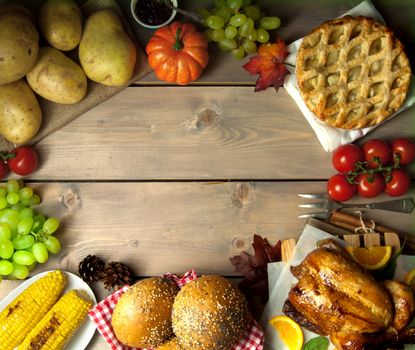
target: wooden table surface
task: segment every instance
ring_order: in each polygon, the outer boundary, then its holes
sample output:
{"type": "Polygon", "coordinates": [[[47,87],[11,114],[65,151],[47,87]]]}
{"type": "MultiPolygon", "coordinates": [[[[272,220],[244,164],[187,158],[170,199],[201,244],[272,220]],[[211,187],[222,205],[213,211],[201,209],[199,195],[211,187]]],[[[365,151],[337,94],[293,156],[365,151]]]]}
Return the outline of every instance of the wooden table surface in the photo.
{"type": "MultiPolygon", "coordinates": [[[[159,82],[152,73],[35,145],[41,157],[40,169],[24,179],[42,196],[41,210],[47,215],[61,217],[62,225],[57,234],[63,244],[63,251],[35,270],[61,269],[76,272],[79,261],[89,254],[96,254],[108,262],[114,260],[129,264],[137,276],[148,276],[171,272],[181,273],[192,267],[199,272],[236,276],[228,258],[244,250],[250,250],[253,234],[257,233],[275,243],[278,239],[298,238],[307,220],[296,217],[305,211],[297,206],[303,201],[296,196],[299,192],[325,192],[327,178],[336,172],[331,165],[331,155],[323,150],[314,133],[284,88],[277,93],[272,89],[257,93],[253,91],[254,79],[241,68],[242,63],[211,48],[211,58],[208,68],[198,82],[187,87],[169,86],[159,82]]],[[[323,20],[338,16],[359,1],[298,1],[259,1],[268,13],[281,16],[282,24],[279,35],[288,42],[304,35],[323,20]]],[[[413,62],[415,37],[415,12],[412,0],[381,0],[373,1],[404,43],[413,62]]],[[[415,137],[415,113],[412,107],[359,140],[358,145],[371,138],[415,137]]],[[[414,214],[392,214],[381,211],[367,213],[379,223],[410,233],[415,233],[414,214]]],[[[18,285],[18,281],[3,281],[0,285],[0,299],[18,285]]],[[[103,339],[96,334],[87,349],[106,349],[103,339]]],[[[135,27],[143,46],[151,33],[135,27]]],[[[98,300],[108,294],[100,285],[94,285],[98,300]]],[[[127,10],[130,1],[124,0],[120,4],[127,10]]],[[[189,7],[195,6],[195,2],[181,1],[189,7]]],[[[411,176],[415,177],[415,167],[411,166],[411,176]]],[[[409,195],[414,197],[415,190],[413,185],[409,195]]],[[[387,199],[382,196],[375,200],[387,199]]]]}

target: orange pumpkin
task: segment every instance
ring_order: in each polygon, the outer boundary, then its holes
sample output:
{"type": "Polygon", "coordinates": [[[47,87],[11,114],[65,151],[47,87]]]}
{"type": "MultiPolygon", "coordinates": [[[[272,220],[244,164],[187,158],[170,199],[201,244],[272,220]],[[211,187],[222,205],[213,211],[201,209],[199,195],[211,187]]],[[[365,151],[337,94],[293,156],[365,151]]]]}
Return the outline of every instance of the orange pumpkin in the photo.
{"type": "Polygon", "coordinates": [[[176,21],[171,24],[158,29],[147,44],[146,49],[149,64],[154,70],[157,77],[162,80],[171,83],[176,83],[180,85],[186,85],[192,81],[198,79],[209,60],[209,55],[207,49],[208,43],[204,36],[199,32],[193,24],[189,23],[183,23],[176,21]]]}

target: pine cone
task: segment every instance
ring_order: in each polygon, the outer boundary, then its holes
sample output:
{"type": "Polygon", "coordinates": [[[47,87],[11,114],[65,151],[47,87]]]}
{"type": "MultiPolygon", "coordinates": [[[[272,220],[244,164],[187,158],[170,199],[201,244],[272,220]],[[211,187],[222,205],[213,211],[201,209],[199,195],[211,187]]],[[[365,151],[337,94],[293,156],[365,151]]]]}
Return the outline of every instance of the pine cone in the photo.
{"type": "Polygon", "coordinates": [[[105,264],[100,258],[95,255],[88,255],[80,262],[78,268],[78,272],[80,276],[86,283],[91,284],[98,281],[101,277],[105,266],[105,264]]]}
{"type": "Polygon", "coordinates": [[[104,286],[107,290],[116,290],[122,287],[127,284],[129,285],[133,283],[133,277],[131,272],[127,265],[120,262],[111,261],[113,262],[108,263],[102,274],[102,279],[104,286]]]}

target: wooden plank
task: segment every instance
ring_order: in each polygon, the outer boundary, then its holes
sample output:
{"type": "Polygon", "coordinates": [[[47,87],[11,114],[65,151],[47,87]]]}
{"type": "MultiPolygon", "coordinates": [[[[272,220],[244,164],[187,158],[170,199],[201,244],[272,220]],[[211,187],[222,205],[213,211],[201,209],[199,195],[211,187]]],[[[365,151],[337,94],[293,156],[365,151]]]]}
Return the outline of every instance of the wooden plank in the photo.
{"type": "MultiPolygon", "coordinates": [[[[56,216],[61,219],[62,225],[57,235],[61,240],[64,248],[59,255],[51,258],[48,263],[39,267],[37,271],[58,268],[76,272],[79,261],[89,254],[97,254],[107,261],[120,260],[131,266],[137,275],[143,276],[160,274],[166,272],[181,273],[190,268],[194,268],[201,273],[217,273],[232,276],[234,270],[228,259],[244,250],[251,251],[252,236],[256,233],[274,242],[280,239],[298,238],[306,222],[296,217],[305,211],[297,206],[305,199],[298,198],[294,193],[323,191],[324,183],[306,182],[239,182],[207,183],[197,182],[137,183],[133,182],[61,183],[35,183],[31,184],[44,200],[39,209],[48,216],[56,216]]],[[[375,211],[365,213],[365,217],[373,219],[380,224],[387,222],[392,229],[394,221],[402,232],[414,232],[415,213],[409,215],[375,211]]],[[[7,281],[0,286],[8,285],[7,281]]],[[[410,195],[415,194],[413,189],[410,195]]]]}
{"type": "MultiPolygon", "coordinates": [[[[251,87],[226,88],[222,87],[162,87],[131,87],[94,108],[68,125],[44,139],[37,145],[42,161],[39,170],[29,177],[33,179],[59,180],[88,179],[149,180],[158,179],[277,179],[287,180],[298,179],[326,179],[335,172],[331,165],[331,155],[325,152],[308,124],[293,101],[283,89],[278,93],[271,89],[255,94],[251,87]]],[[[373,131],[364,139],[378,137],[414,136],[414,130],[407,126],[415,124],[415,115],[412,110],[408,110],[373,131]]]]}

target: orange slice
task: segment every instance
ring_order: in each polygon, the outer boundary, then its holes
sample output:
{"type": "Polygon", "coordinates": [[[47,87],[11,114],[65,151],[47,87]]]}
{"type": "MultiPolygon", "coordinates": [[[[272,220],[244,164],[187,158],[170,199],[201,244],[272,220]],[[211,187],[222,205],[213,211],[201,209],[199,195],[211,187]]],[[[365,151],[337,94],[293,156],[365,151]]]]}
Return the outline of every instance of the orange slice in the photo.
{"type": "Polygon", "coordinates": [[[392,246],[383,246],[363,247],[359,247],[347,246],[346,249],[355,261],[361,265],[368,270],[377,270],[385,266],[389,261],[391,257],[392,253],[392,246]]]}
{"type": "Polygon", "coordinates": [[[301,327],[294,320],[289,317],[281,315],[282,316],[276,316],[272,318],[269,322],[279,334],[280,337],[283,342],[288,348],[290,350],[301,350],[303,345],[304,339],[303,333],[301,327]]]}

